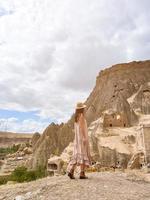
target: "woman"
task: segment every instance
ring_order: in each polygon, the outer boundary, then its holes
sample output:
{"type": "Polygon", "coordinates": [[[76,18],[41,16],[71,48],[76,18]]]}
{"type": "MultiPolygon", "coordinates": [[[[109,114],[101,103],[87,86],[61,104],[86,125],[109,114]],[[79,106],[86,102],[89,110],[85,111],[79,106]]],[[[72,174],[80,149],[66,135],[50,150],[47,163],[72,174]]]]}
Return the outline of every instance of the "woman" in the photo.
{"type": "Polygon", "coordinates": [[[72,157],[67,167],[68,176],[72,179],[75,179],[74,175],[74,171],[76,166],[80,166],[80,179],[85,179],[89,177],[85,176],[85,168],[90,166],[91,164],[91,158],[89,145],[88,136],[87,123],[85,117],[85,109],[86,105],[82,104],[84,103],[78,102],[76,107],[75,116],[74,128],[75,132],[74,144],[73,153],[72,157]]]}

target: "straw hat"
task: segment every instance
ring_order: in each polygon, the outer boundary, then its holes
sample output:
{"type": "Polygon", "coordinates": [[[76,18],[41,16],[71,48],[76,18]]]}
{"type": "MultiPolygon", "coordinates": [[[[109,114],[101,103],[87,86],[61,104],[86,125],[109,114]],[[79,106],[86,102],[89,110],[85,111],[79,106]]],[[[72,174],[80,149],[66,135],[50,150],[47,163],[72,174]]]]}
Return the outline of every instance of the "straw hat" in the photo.
{"type": "Polygon", "coordinates": [[[86,107],[86,105],[81,102],[78,102],[76,105],[76,109],[81,109],[86,107]]]}

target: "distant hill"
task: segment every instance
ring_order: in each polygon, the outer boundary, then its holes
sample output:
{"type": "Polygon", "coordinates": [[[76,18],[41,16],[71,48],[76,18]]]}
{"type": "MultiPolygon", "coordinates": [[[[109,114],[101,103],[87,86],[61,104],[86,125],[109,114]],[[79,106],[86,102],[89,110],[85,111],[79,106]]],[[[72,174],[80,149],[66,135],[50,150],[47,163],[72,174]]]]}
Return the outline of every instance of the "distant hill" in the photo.
{"type": "Polygon", "coordinates": [[[33,135],[32,133],[20,133],[6,132],[0,131],[0,147],[8,147],[13,145],[16,144],[24,143],[29,142],[33,135]]]}

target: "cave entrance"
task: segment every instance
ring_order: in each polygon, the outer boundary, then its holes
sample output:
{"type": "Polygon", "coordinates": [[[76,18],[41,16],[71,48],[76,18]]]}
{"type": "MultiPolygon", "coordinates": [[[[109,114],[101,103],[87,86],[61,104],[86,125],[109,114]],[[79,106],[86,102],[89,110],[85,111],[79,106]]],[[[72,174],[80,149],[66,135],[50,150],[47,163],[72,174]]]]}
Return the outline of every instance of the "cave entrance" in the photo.
{"type": "Polygon", "coordinates": [[[55,170],[57,170],[57,165],[53,163],[54,164],[49,164],[49,168],[55,170]]]}

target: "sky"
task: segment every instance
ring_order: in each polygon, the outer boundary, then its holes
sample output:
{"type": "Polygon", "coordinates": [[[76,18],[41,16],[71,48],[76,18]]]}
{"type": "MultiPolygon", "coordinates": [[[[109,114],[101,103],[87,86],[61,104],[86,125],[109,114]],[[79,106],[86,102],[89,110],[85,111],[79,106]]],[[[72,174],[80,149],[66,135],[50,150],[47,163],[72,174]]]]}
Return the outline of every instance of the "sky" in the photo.
{"type": "Polygon", "coordinates": [[[85,101],[95,85],[96,77],[101,70],[114,64],[128,62],[135,60],[146,60],[150,58],[150,0],[144,0],[67,0],[0,0],[0,131],[27,132],[32,133],[37,131],[42,132],[52,122],[58,123],[67,122],[74,111],[75,106],[78,101],[85,101]]]}

